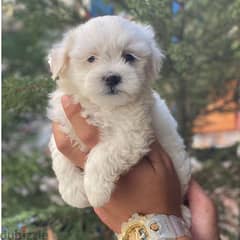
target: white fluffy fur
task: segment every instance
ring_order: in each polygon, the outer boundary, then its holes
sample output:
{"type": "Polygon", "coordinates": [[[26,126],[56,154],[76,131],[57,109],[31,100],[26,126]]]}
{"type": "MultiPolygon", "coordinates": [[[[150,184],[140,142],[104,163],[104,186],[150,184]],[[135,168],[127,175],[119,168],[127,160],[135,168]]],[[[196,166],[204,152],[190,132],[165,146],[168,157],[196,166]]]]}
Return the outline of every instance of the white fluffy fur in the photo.
{"type": "Polygon", "coordinates": [[[49,118],[60,123],[64,130],[73,141],[77,143],[81,150],[85,151],[86,147],[82,141],[78,139],[65,115],[61,105],[61,97],[66,94],[73,95],[75,102],[80,102],[83,109],[81,113],[86,118],[88,122],[98,127],[101,134],[100,141],[90,152],[86,161],[84,173],[76,167],[58,151],[53,136],[50,143],[50,148],[52,153],[53,167],[59,182],[59,190],[64,200],[70,205],[81,208],[91,205],[95,207],[100,206],[108,201],[119,176],[126,172],[148,153],[150,143],[156,139],[160,142],[171,157],[181,183],[183,195],[185,193],[190,177],[190,163],[185,151],[184,143],[177,132],[177,125],[164,102],[157,93],[151,90],[151,82],[157,78],[159,72],[162,55],[154,40],[154,33],[151,27],[135,23],[116,16],[105,16],[93,19],[68,32],[60,43],[54,46],[50,53],[50,66],[54,78],[59,77],[57,81],[57,90],[51,94],[48,112],[49,118]],[[116,86],[116,94],[108,94],[108,89],[102,78],[110,73],[119,74],[122,78],[122,82],[116,86]],[[122,57],[122,53],[131,53],[137,59],[132,63],[125,62],[122,57]],[[96,60],[90,64],[87,60],[91,56],[95,56],[96,60]]]}

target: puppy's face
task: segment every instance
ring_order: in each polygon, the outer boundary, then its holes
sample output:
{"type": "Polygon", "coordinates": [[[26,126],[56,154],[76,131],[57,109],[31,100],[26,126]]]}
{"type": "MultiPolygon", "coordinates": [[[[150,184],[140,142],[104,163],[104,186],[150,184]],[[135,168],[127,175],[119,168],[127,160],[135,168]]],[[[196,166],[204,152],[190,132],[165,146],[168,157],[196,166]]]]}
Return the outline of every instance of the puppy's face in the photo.
{"type": "Polygon", "coordinates": [[[50,53],[51,67],[54,79],[59,76],[58,84],[66,93],[87,98],[90,101],[100,106],[107,107],[122,106],[134,101],[157,76],[159,71],[161,58],[162,56],[154,41],[154,35],[151,28],[137,24],[116,16],[106,16],[93,19],[67,33],[62,42],[54,47],[50,53]]]}

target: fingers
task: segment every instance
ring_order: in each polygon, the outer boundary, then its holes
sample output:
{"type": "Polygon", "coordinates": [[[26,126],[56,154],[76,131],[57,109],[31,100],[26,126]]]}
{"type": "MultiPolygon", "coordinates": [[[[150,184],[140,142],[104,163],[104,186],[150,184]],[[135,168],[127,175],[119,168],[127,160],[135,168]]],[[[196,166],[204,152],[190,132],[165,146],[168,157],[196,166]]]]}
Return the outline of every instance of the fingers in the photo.
{"type": "Polygon", "coordinates": [[[72,100],[69,96],[66,95],[62,97],[62,104],[66,115],[74,129],[77,135],[90,149],[96,145],[98,141],[98,129],[92,125],[88,124],[85,118],[81,117],[80,113],[81,109],[80,104],[74,104],[72,100]]]}
{"type": "Polygon", "coordinates": [[[56,145],[59,151],[70,160],[71,160],[72,163],[79,167],[83,169],[84,168],[84,164],[87,156],[85,153],[81,152],[79,148],[77,147],[72,147],[71,141],[70,140],[68,136],[64,134],[61,130],[61,126],[57,123],[53,123],[52,126],[53,134],[55,139],[56,145]]]}
{"type": "Polygon", "coordinates": [[[148,156],[152,165],[155,170],[155,174],[158,178],[160,182],[159,187],[165,188],[163,187],[166,186],[171,186],[171,190],[167,188],[166,189],[167,194],[169,198],[169,202],[168,204],[172,206],[172,209],[176,209],[176,205],[177,207],[181,201],[181,187],[180,182],[175,169],[171,160],[169,156],[158,142],[155,142],[152,146],[151,151],[148,156]]]}

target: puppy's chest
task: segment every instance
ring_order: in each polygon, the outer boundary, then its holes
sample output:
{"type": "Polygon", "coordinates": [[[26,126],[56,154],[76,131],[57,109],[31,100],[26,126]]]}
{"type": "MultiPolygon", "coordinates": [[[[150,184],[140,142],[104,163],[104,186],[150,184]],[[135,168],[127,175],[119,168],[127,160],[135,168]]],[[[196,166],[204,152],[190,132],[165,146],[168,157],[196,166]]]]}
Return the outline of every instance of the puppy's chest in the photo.
{"type": "Polygon", "coordinates": [[[126,136],[131,137],[131,135],[152,135],[153,128],[152,127],[152,118],[150,109],[150,106],[146,106],[141,104],[134,104],[124,108],[115,109],[111,111],[103,110],[97,110],[93,111],[93,109],[89,109],[85,108],[80,115],[86,117],[88,123],[97,126],[100,130],[102,137],[116,137],[125,135],[126,136]]]}

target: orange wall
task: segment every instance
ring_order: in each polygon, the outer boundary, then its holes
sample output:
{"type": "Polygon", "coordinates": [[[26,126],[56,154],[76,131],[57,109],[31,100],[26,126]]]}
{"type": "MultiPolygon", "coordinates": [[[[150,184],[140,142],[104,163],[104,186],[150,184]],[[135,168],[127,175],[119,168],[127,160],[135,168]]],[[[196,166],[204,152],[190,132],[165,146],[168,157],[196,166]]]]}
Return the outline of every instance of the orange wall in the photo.
{"type": "Polygon", "coordinates": [[[219,113],[215,112],[217,113],[212,113],[202,117],[198,117],[196,120],[194,124],[194,132],[197,133],[202,133],[217,132],[228,131],[237,130],[237,114],[233,112],[227,113],[219,113]]]}
{"type": "Polygon", "coordinates": [[[206,110],[211,112],[205,115],[199,115],[194,122],[194,126],[193,129],[194,133],[203,133],[231,131],[236,130],[240,130],[240,113],[238,107],[238,103],[233,100],[234,98],[234,91],[237,87],[237,83],[238,82],[234,81],[229,84],[229,87],[226,94],[223,98],[222,98],[210,104],[206,107],[206,110]],[[230,111],[221,112],[219,111],[212,111],[217,108],[228,110],[232,110],[230,111]]]}

